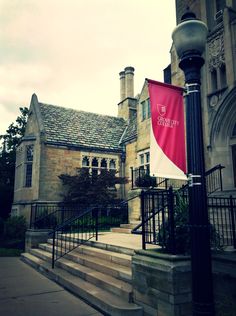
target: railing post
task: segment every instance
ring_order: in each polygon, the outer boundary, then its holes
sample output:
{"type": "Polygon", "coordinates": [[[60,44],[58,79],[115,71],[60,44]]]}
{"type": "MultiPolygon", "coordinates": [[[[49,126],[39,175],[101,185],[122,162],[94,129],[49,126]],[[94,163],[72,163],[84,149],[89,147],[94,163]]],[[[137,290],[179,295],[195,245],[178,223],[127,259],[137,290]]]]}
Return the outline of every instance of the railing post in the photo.
{"type": "Polygon", "coordinates": [[[34,206],[35,205],[31,204],[31,208],[30,221],[30,228],[34,228],[32,227],[33,221],[33,210],[34,206]]]}
{"type": "Polygon", "coordinates": [[[52,255],[52,269],[54,269],[55,255],[55,229],[53,232],[53,240],[52,255]]]}
{"type": "Polygon", "coordinates": [[[175,234],[175,230],[174,215],[174,196],[173,189],[171,186],[168,191],[168,212],[169,226],[169,230],[170,246],[171,254],[175,254],[176,252],[175,234]]]}
{"type": "Polygon", "coordinates": [[[219,171],[220,169],[220,187],[221,191],[223,191],[223,187],[222,178],[222,170],[223,168],[220,163],[219,167],[220,167],[219,171]]]}
{"type": "Polygon", "coordinates": [[[97,242],[98,240],[98,213],[99,209],[97,208],[95,208],[95,238],[97,242]]]}
{"type": "Polygon", "coordinates": [[[155,204],[154,197],[154,193],[152,193],[152,208],[153,224],[153,242],[156,243],[156,227],[155,212],[155,204]]]}
{"type": "Polygon", "coordinates": [[[233,198],[231,194],[230,199],[230,210],[231,214],[232,228],[233,244],[235,250],[236,248],[236,237],[235,224],[234,211],[233,198]]]}
{"type": "Polygon", "coordinates": [[[168,180],[169,179],[165,178],[165,190],[169,189],[168,188],[168,180]]]}
{"type": "Polygon", "coordinates": [[[134,187],[134,178],[133,171],[133,167],[129,168],[131,169],[131,176],[132,186],[132,190],[134,187]]]}
{"type": "Polygon", "coordinates": [[[145,210],[144,206],[145,208],[144,202],[145,194],[143,190],[142,190],[140,195],[141,199],[141,209],[142,225],[142,249],[146,250],[145,236],[146,238],[145,223],[145,210]]]}

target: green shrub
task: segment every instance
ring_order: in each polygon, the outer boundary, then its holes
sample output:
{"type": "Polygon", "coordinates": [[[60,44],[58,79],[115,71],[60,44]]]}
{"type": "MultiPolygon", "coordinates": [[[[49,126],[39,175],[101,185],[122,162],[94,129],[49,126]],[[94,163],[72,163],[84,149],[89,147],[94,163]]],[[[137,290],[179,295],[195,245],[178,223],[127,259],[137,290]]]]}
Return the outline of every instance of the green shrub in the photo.
{"type": "MultiPolygon", "coordinates": [[[[174,228],[175,250],[176,254],[190,254],[191,241],[190,238],[189,215],[189,207],[187,199],[182,198],[177,191],[176,204],[174,214],[174,228]]],[[[172,248],[171,242],[170,229],[169,222],[167,221],[163,224],[162,224],[157,234],[158,241],[161,246],[165,252],[170,253],[172,248]]],[[[221,239],[219,234],[216,230],[214,226],[210,223],[210,240],[212,249],[219,250],[223,249],[220,242],[221,239]]]]}
{"type": "Polygon", "coordinates": [[[5,221],[4,228],[4,237],[7,239],[19,239],[23,240],[25,236],[25,234],[27,227],[25,218],[22,216],[12,216],[5,221]]]}
{"type": "Polygon", "coordinates": [[[135,180],[135,185],[138,187],[155,187],[156,185],[156,178],[149,175],[143,175],[139,177],[135,180]]]}

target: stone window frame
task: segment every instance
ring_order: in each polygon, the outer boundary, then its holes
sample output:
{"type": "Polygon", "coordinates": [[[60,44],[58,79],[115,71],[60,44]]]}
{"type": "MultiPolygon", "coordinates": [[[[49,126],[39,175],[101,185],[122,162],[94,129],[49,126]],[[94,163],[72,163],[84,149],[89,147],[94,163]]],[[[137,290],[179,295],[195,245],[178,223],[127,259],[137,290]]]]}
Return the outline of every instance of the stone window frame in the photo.
{"type": "Polygon", "coordinates": [[[34,145],[32,144],[29,144],[25,145],[25,173],[24,182],[24,186],[28,188],[28,187],[32,187],[33,169],[34,151],[34,145]]]}
{"type": "Polygon", "coordinates": [[[150,171],[150,148],[140,151],[137,153],[138,157],[138,165],[139,163],[138,167],[143,170],[147,170],[148,174],[150,171]]]}
{"type": "Polygon", "coordinates": [[[95,174],[100,174],[102,170],[112,170],[117,171],[118,169],[118,159],[114,157],[106,157],[98,155],[96,155],[82,154],[82,166],[83,168],[87,168],[90,170],[88,171],[95,174]],[[97,165],[93,165],[93,161],[94,161],[97,160],[97,165]],[[86,165],[85,166],[84,161],[86,161],[86,165]]]}
{"type": "Polygon", "coordinates": [[[150,102],[150,98],[148,96],[148,98],[140,102],[141,106],[141,121],[143,121],[150,118],[151,116],[150,102]]]}

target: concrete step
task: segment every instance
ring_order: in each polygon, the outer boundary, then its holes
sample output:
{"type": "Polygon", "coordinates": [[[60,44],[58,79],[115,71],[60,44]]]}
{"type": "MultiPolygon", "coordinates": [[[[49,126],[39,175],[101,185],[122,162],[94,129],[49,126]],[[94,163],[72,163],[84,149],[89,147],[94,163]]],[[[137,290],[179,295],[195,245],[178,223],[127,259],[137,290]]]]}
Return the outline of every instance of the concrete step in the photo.
{"type": "MultiPolygon", "coordinates": [[[[134,255],[134,249],[128,248],[121,246],[114,245],[101,242],[93,240],[89,240],[87,241],[86,242],[86,246],[92,247],[109,251],[117,253],[126,254],[132,256],[134,255]]],[[[47,242],[52,244],[52,239],[48,239],[47,242]]],[[[71,238],[70,237],[66,237],[66,240],[69,241],[70,241],[71,238]]]]}
{"type": "MultiPolygon", "coordinates": [[[[63,269],[57,266],[52,270],[50,263],[37,256],[33,255],[33,253],[23,253],[21,257],[23,261],[30,265],[45,275],[76,295],[82,298],[90,304],[101,311],[108,315],[117,316],[143,316],[143,311],[141,307],[133,303],[129,303],[124,299],[101,288],[74,275],[63,269]]],[[[48,255],[45,255],[45,250],[43,256],[48,257],[48,255]]],[[[65,263],[66,260],[63,259],[65,263]]]]}
{"type": "MultiPolygon", "coordinates": [[[[69,260],[64,257],[59,260],[55,262],[55,265],[62,268],[70,273],[79,277],[83,279],[112,293],[125,298],[129,302],[133,302],[132,293],[132,286],[126,282],[117,279],[109,275],[105,274],[69,260]]],[[[49,247],[45,244],[40,244],[40,248],[45,250],[46,252],[51,251],[51,247],[49,247]]],[[[47,256],[45,253],[41,258],[50,262],[51,255],[47,256]]],[[[41,255],[37,253],[36,256],[41,255]]]]}
{"type": "MultiPolygon", "coordinates": [[[[116,263],[124,266],[131,267],[131,263],[132,259],[131,255],[109,251],[109,250],[100,249],[95,247],[91,247],[84,245],[80,245],[79,247],[75,248],[74,252],[75,251],[86,255],[92,256],[98,258],[100,258],[109,262],[116,263]]],[[[50,244],[52,245],[52,239],[51,241],[50,239],[48,244],[42,244],[41,243],[40,248],[47,246],[50,244]]],[[[64,243],[62,243],[63,248],[64,247],[64,243]]]]}
{"type": "MultiPolygon", "coordinates": [[[[66,258],[74,262],[84,266],[88,267],[97,271],[111,276],[118,279],[126,282],[131,283],[132,279],[132,273],[130,268],[125,266],[120,265],[116,263],[108,262],[105,260],[98,258],[95,259],[94,257],[79,253],[75,251],[72,251],[65,255],[65,259],[66,258]]],[[[39,249],[32,249],[31,248],[30,253],[44,260],[51,262],[52,255],[51,254],[51,247],[53,246],[48,245],[50,246],[45,246],[45,250],[39,249]]]]}
{"type": "Polygon", "coordinates": [[[135,222],[127,224],[120,224],[120,228],[125,228],[132,229],[136,227],[136,226],[140,224],[140,220],[139,222],[135,222]]]}
{"type": "Polygon", "coordinates": [[[131,234],[132,229],[131,228],[127,228],[117,227],[115,228],[111,228],[111,232],[118,233],[122,233],[131,234]]]}

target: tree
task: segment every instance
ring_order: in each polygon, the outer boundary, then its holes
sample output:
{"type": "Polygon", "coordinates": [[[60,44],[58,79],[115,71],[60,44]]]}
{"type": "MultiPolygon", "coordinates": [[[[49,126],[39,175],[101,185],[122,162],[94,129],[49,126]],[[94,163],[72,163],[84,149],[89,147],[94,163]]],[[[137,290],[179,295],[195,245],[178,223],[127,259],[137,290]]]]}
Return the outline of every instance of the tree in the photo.
{"type": "Polygon", "coordinates": [[[24,134],[28,115],[28,108],[24,107],[24,108],[20,107],[20,115],[17,117],[15,122],[10,124],[4,135],[0,135],[0,140],[2,140],[2,147],[0,153],[0,217],[7,218],[10,212],[13,199],[14,189],[15,162],[16,160],[16,146],[20,143],[21,139],[24,134]]]}
{"type": "Polygon", "coordinates": [[[64,196],[64,202],[74,202],[80,205],[84,205],[88,206],[93,204],[105,206],[114,202],[118,200],[117,195],[116,185],[125,183],[126,179],[122,177],[118,177],[114,171],[102,170],[100,174],[91,174],[88,168],[78,168],[76,175],[63,174],[59,176],[63,183],[66,188],[66,192],[64,196]]]}

